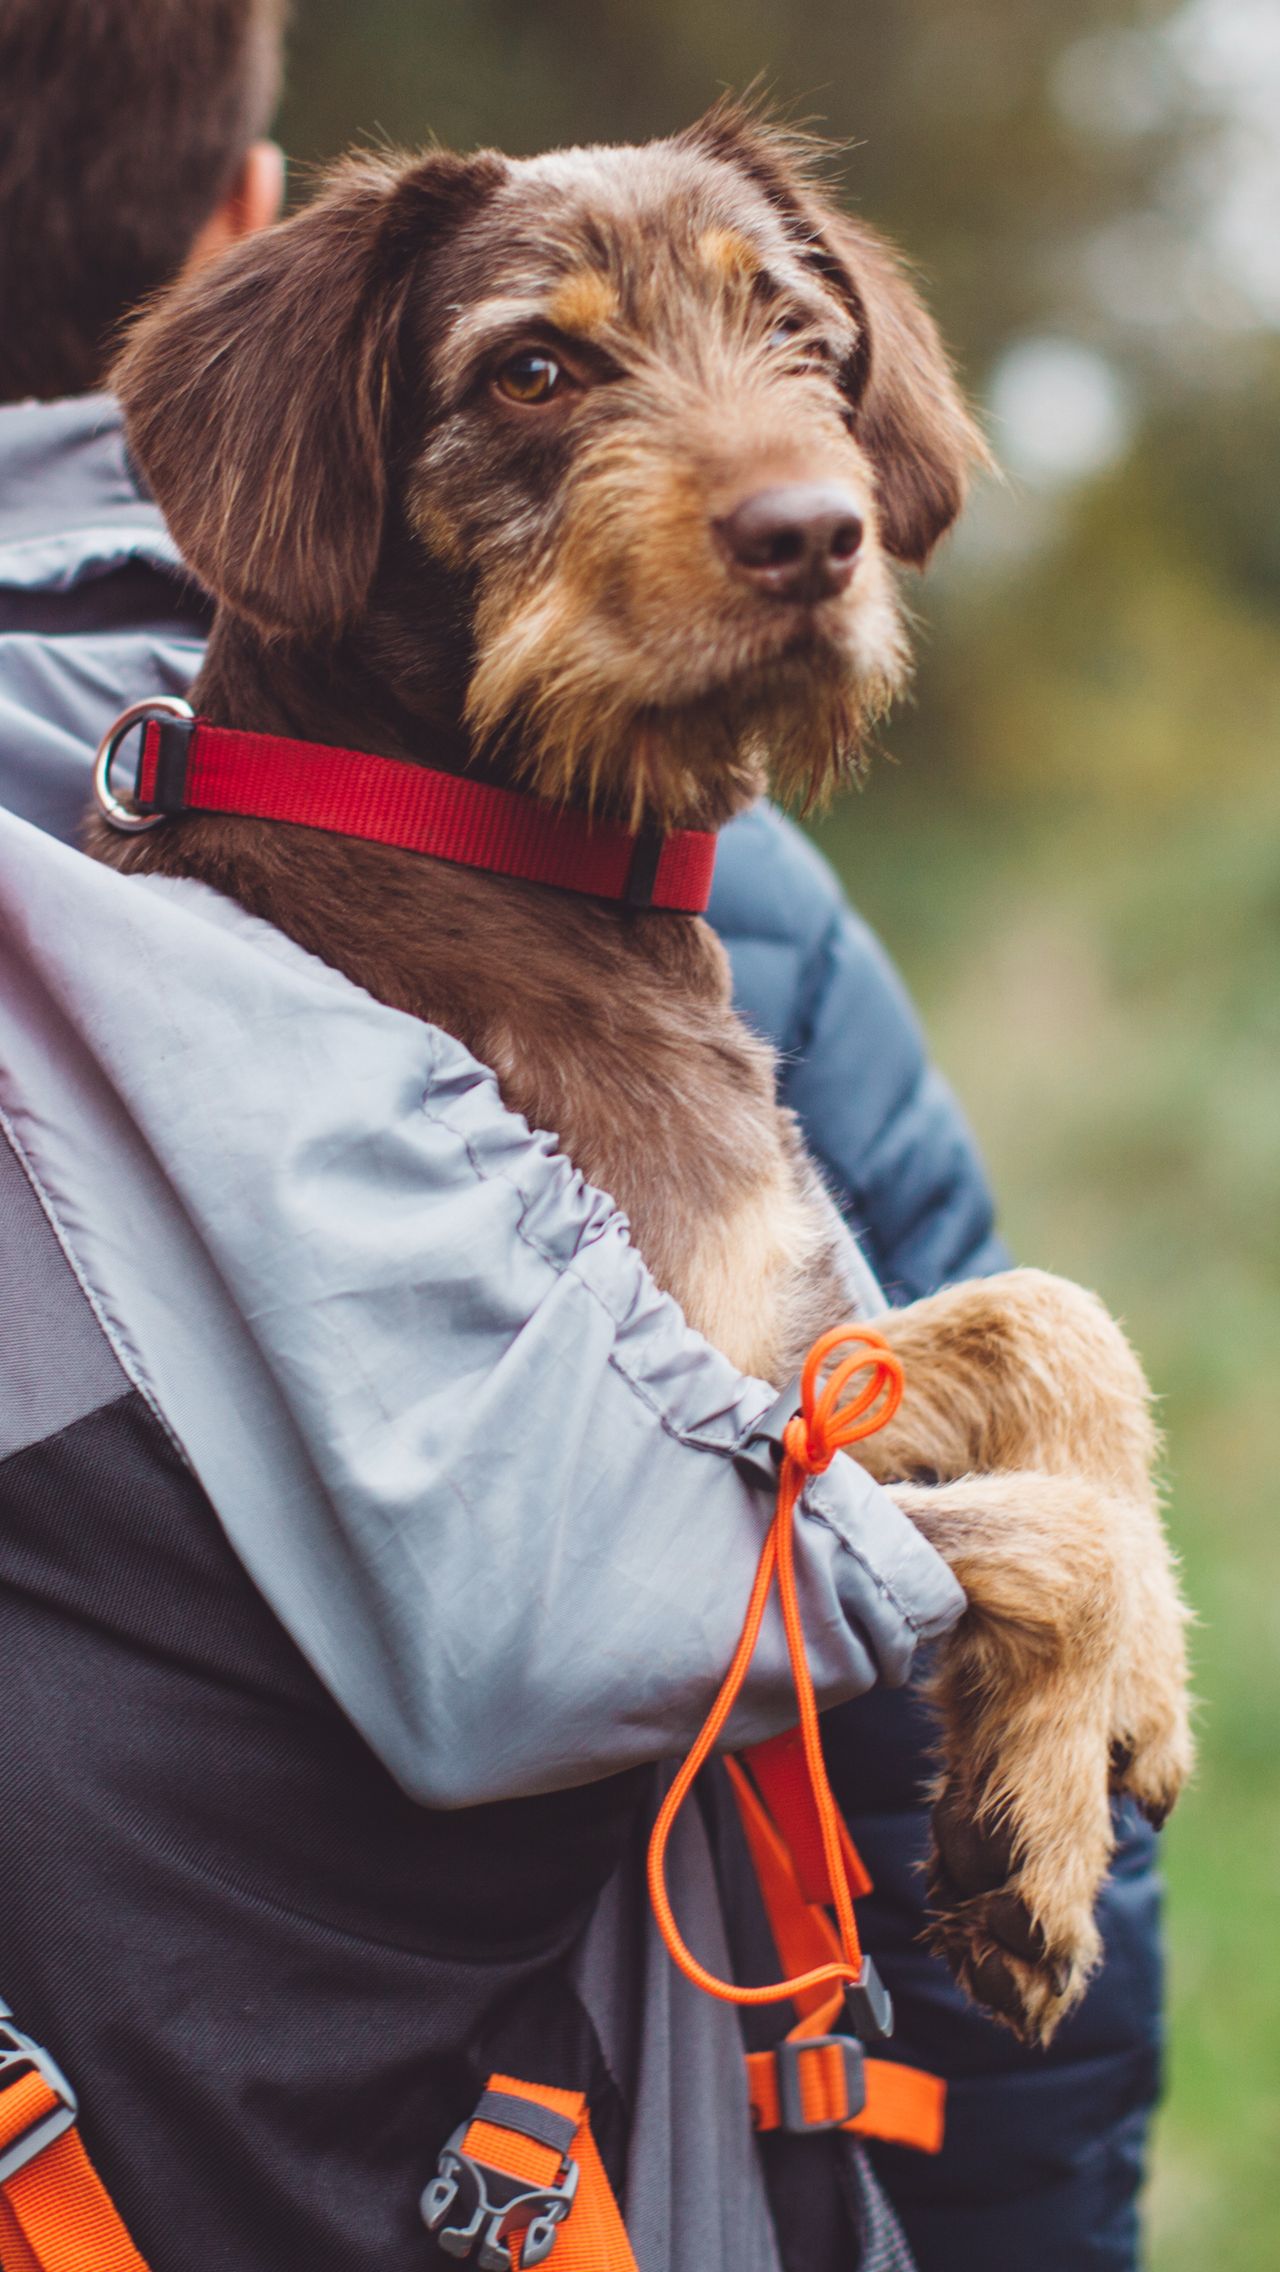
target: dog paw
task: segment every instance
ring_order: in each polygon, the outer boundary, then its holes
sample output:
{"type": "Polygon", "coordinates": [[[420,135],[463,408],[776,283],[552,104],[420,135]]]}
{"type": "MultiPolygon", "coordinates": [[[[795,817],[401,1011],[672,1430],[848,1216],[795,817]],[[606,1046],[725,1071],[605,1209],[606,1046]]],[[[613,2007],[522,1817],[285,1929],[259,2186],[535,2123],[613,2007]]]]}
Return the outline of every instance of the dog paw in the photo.
{"type": "Polygon", "coordinates": [[[956,1786],[945,1787],[934,1808],[935,1852],[930,1871],[928,1945],[947,1962],[966,1994],[1027,2044],[1047,2044],[1063,2018],[1080,1999],[1101,1955],[1101,1943],[1093,1915],[1091,1879],[1100,1879],[1106,1858],[1105,1838],[1091,1868],[1073,1868],[1064,1877],[1015,1834],[1009,1817],[956,1786]]]}
{"type": "Polygon", "coordinates": [[[1113,1740],[1111,1751],[1111,1787],[1113,1794],[1131,1797],[1154,1829],[1163,1828],[1190,1776],[1194,1765],[1194,1746],[1185,1698],[1179,1696],[1156,1729],[1148,1726],[1140,1736],[1129,1732],[1113,1740]]]}
{"type": "Polygon", "coordinates": [[[1046,2045],[1062,2020],[1082,1996],[1101,1954],[1100,1937],[1090,1915],[1084,1914],[1056,1947],[1047,1946],[1044,1928],[1018,1892],[1016,1877],[1006,1889],[956,1902],[945,1880],[934,1880],[930,1892],[936,1911],[927,1936],[929,1946],[946,1961],[963,1989],[978,2004],[1028,2045],[1046,2045]]]}
{"type": "Polygon", "coordinates": [[[1121,1510],[1133,1534],[1126,1559],[1129,1593],[1112,1708],[1111,1789],[1132,1798],[1155,1827],[1162,1827],[1193,1770],[1194,1758],[1186,1638],[1190,1617],[1181,1595],[1176,1562],[1165,1539],[1157,1505],[1151,1499],[1121,1510]]]}
{"type": "Polygon", "coordinates": [[[905,1485],[894,1496],[948,1559],[968,1597],[969,1609],[939,1653],[932,1695],[939,1722],[942,1778],[936,1790],[932,1939],[970,1993],[1027,2041],[1045,2042],[1082,1992],[1100,1952],[1093,1911],[1113,1849],[1111,1791],[1127,1791],[1156,1820],[1175,1800],[1189,1764],[1184,1641],[1185,1616],[1153,1502],[1103,1493],[1084,1480],[1028,1474],[968,1478],[933,1492],[905,1485]]]}

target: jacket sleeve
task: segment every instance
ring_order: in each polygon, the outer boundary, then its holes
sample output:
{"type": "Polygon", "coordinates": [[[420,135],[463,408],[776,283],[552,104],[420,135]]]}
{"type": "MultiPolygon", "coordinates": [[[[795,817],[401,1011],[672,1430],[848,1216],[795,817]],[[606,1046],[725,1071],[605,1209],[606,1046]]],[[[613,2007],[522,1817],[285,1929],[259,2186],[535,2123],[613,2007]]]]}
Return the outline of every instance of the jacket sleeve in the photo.
{"type": "MultiPolygon", "coordinates": [[[[1138,2260],[1137,2200],[1160,2073],[1162,1975],[1154,1836],[1129,1805],[1117,1810],[1117,1856],[1098,1909],[1107,1959],[1084,2002],[1045,2053],[1027,2052],[965,2001],[947,1970],[920,1945],[928,1817],[920,1796],[929,1776],[931,1729],[919,1687],[895,1695],[880,1689],[827,1715],[823,1733],[836,1792],[875,1885],[859,1912],[862,1931],[895,1996],[898,2055],[948,2078],[947,2144],[936,2160],[876,2146],[872,2155],[926,2272],[1133,2272],[1138,2260]]],[[[829,869],[786,823],[762,806],[726,831],[714,909],[731,952],[740,1007],[785,1053],[784,1089],[847,1217],[893,1301],[914,1299],[948,1280],[1002,1268],[1007,1257],[993,1231],[990,1193],[970,1135],[946,1086],[929,1065],[918,1025],[898,976],[866,925],[848,908],[829,869]]]]}
{"type": "MultiPolygon", "coordinates": [[[[409,1792],[444,1807],[578,1784],[688,1747],[731,1656],[772,1507],[736,1463],[773,1390],[742,1376],[695,1334],[648,1275],[613,1204],[501,1104],[494,1078],[443,1032],[384,1008],[204,886],[120,878],[12,820],[0,820],[0,1105],[129,1378],[148,1396],[203,1484],[244,1564],[323,1680],[409,1792]]],[[[797,1538],[812,1669],[825,1704],[908,1674],[917,1643],[951,1624],[963,1604],[951,1574],[883,1491],[843,1459],[807,1490],[797,1538]]],[[[795,1717],[780,1620],[771,1620],[731,1733],[751,1742],[795,1717]]]]}

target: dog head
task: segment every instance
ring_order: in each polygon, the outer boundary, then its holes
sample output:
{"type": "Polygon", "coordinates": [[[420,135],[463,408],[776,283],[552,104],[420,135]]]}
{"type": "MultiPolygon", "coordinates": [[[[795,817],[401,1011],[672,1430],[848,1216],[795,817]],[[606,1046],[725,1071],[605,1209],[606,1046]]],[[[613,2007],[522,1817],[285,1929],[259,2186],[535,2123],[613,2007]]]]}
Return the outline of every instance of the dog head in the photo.
{"type": "Polygon", "coordinates": [[[304,212],[192,279],[141,319],[116,373],[133,447],[187,560],[224,607],[266,638],[355,653],[404,714],[435,718],[451,705],[473,748],[538,791],[672,824],[720,818],[770,774],[781,791],[811,794],[855,762],[865,726],[902,680],[906,653],[890,562],[922,563],[961,505],[969,464],[984,453],[928,316],[882,240],[836,212],[817,189],[802,145],[727,104],[685,134],[640,148],[579,149],[517,162],[494,155],[348,159],[304,212]]]}

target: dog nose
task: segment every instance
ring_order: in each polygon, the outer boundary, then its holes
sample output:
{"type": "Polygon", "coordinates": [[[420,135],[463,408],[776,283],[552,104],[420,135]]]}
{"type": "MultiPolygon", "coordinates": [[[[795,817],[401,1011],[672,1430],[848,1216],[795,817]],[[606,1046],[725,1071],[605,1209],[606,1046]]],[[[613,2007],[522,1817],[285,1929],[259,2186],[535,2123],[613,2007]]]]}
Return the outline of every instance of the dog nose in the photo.
{"type": "Polygon", "coordinates": [[[830,485],[789,485],[767,488],[748,497],[714,526],[735,573],[765,596],[788,602],[817,601],[839,595],[851,582],[864,529],[857,503],[849,493],[830,485]]]}

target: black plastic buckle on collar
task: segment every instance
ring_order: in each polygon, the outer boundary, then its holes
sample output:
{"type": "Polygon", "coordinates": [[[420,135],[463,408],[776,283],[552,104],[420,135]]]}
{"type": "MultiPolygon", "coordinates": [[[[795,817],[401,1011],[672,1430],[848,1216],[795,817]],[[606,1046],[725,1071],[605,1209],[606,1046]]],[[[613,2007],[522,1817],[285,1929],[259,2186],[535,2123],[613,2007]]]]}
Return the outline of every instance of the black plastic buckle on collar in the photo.
{"type": "Polygon", "coordinates": [[[156,715],[144,728],[144,735],[154,727],[157,737],[157,758],[153,792],[147,810],[170,817],[176,817],[186,811],[186,786],[191,740],[199,722],[195,717],[190,719],[156,715]]]}
{"type": "Polygon", "coordinates": [[[455,2130],[440,2155],[436,2176],[424,2190],[419,2204],[423,2222],[446,2254],[475,2262],[479,2272],[511,2272],[511,2239],[521,2237],[521,2272],[529,2272],[548,2257],[559,2225],[568,2217],[577,2192],[580,2166],[569,2152],[577,2128],[569,2118],[511,2093],[486,2091],[470,2118],[455,2130]],[[537,2188],[464,2152],[463,2141],[476,2121],[489,2122],[547,2146],[562,2156],[562,2166],[555,2185],[537,2188]]]}
{"type": "Polygon", "coordinates": [[[38,2157],[41,2152],[74,2125],[79,2111],[75,2093],[49,2053],[17,2027],[9,2007],[0,2001],[0,2097],[32,2071],[38,2073],[60,2102],[0,2153],[0,2186],[38,2157]]]}
{"type": "Polygon", "coordinates": [[[797,2039],[786,2039],[775,2048],[780,2129],[791,2134],[812,2134],[841,2127],[863,2110],[867,2096],[863,2046],[855,2038],[843,2034],[797,2039]],[[815,2119],[805,2115],[800,2075],[801,2058],[807,2054],[834,2049],[842,2054],[846,2102],[844,2111],[815,2119]]]}
{"type": "Polygon", "coordinates": [[[636,836],[622,902],[631,909],[644,910],[652,907],[659,866],[666,841],[665,831],[646,825],[636,836]]]}

